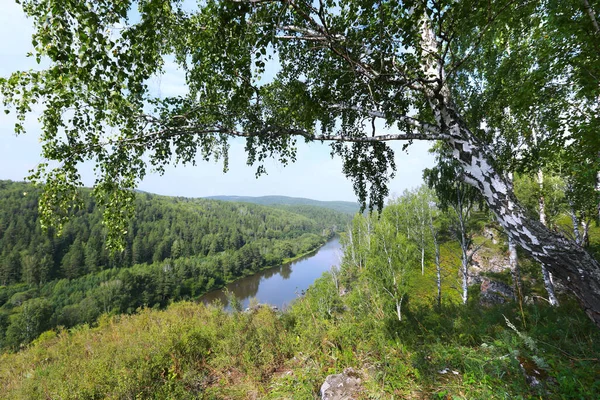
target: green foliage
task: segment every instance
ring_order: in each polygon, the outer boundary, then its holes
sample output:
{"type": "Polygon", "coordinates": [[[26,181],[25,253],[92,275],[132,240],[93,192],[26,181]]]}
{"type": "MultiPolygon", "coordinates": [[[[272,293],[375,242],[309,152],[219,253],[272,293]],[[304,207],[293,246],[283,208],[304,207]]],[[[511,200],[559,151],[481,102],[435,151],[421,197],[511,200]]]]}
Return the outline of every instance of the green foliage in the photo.
{"type": "Polygon", "coordinates": [[[539,204],[541,196],[544,200],[547,223],[552,226],[555,226],[558,218],[568,210],[568,206],[565,195],[566,189],[566,185],[563,179],[558,176],[545,174],[542,189],[534,177],[527,175],[518,175],[514,181],[515,194],[521,203],[532,216],[539,220],[539,204]]]}
{"type": "Polygon", "coordinates": [[[41,333],[50,328],[50,319],[52,315],[52,304],[45,299],[34,298],[26,301],[19,307],[17,312],[10,317],[10,323],[6,330],[6,336],[5,340],[6,346],[16,349],[20,344],[29,342],[38,337],[41,333]]]}
{"type": "Polygon", "coordinates": [[[326,376],[352,366],[364,375],[364,396],[443,398],[596,398],[600,392],[598,384],[599,332],[573,301],[563,301],[559,309],[542,304],[525,306],[526,329],[516,306],[508,305],[482,310],[473,302],[467,306],[447,303],[440,309],[411,302],[406,309],[406,321],[399,322],[392,317],[381,319],[364,308],[366,294],[355,290],[344,296],[339,296],[331,275],[322,278],[286,313],[276,314],[266,306],[249,313],[229,314],[218,308],[185,302],[171,305],[165,312],[147,309],[133,316],[103,317],[97,328],[85,326],[66,332],[44,334],[22,352],[0,355],[0,384],[4,389],[0,397],[14,399],[44,396],[67,398],[95,397],[192,398],[245,398],[252,396],[269,399],[314,397],[326,376]],[[531,387],[521,371],[520,363],[531,363],[546,376],[539,388],[531,387]],[[330,314],[323,305],[328,297],[337,304],[330,314]]]}
{"type": "Polygon", "coordinates": [[[42,331],[36,327],[26,334],[17,333],[29,314],[24,314],[22,304],[33,298],[51,304],[50,315],[44,317],[43,330],[58,326],[70,328],[83,323],[93,324],[101,313],[131,313],[141,307],[164,307],[172,301],[195,298],[239,277],[251,274],[263,268],[280,265],[283,261],[311,251],[323,244],[337,228],[349,220],[349,216],[330,210],[309,206],[292,206],[281,209],[249,204],[161,197],[144,194],[137,196],[136,219],[129,224],[125,250],[120,253],[109,253],[100,210],[85,190],[80,195],[85,205],[72,216],[59,237],[40,229],[36,206],[40,192],[33,185],[0,181],[0,255],[0,275],[5,285],[0,286],[0,346],[15,348],[34,339],[42,331]]]}
{"type": "MultiPolygon", "coordinates": [[[[67,330],[45,332],[19,352],[0,354],[0,398],[14,399],[44,397],[79,398],[85,397],[110,398],[311,398],[316,396],[326,376],[353,366],[363,377],[364,397],[471,398],[596,398],[600,393],[598,382],[600,351],[600,333],[574,300],[563,294],[559,309],[542,302],[525,304],[522,310],[515,302],[483,309],[478,303],[478,289],[472,286],[468,304],[463,305],[452,278],[443,280],[444,302],[434,306],[435,276],[430,255],[426,260],[425,275],[420,275],[416,242],[406,237],[404,225],[395,226],[396,207],[403,207],[401,200],[389,206],[380,217],[357,215],[343,238],[344,250],[341,267],[323,275],[286,312],[276,313],[266,306],[247,312],[226,313],[220,306],[179,302],[162,311],[146,308],[133,315],[101,315],[96,325],[82,325],[67,330]],[[391,258],[399,295],[404,293],[401,322],[395,312],[395,303],[385,290],[393,292],[384,245],[396,249],[391,258]],[[540,371],[541,384],[533,388],[522,371],[540,371]]],[[[25,284],[4,287],[0,297],[24,313],[17,316],[0,312],[0,327],[15,323],[34,326],[39,334],[46,328],[50,301],[36,298],[37,293],[51,289],[81,299],[71,284],[88,285],[97,313],[136,295],[158,303],[172,292],[185,297],[195,282],[211,285],[202,274],[217,273],[240,253],[227,251],[216,256],[183,258],[123,269],[106,270],[71,281],[62,280],[31,289],[25,284]]],[[[439,249],[447,278],[457,274],[461,250],[456,242],[445,237],[439,249]]],[[[530,259],[521,259],[526,294],[543,293],[539,268],[530,259]]],[[[485,248],[487,256],[499,255],[505,250],[499,245],[485,248]]],[[[7,338],[12,345],[19,345],[12,336],[23,329],[10,328],[7,338]]],[[[68,306],[63,308],[75,316],[76,310],[68,306]]],[[[265,238],[256,245],[265,246],[269,243],[265,238]]]]}
{"type": "MultiPolygon", "coordinates": [[[[257,164],[257,176],[265,172],[264,161],[271,157],[285,164],[296,160],[296,140],[333,140],[332,153],[342,157],[343,171],[352,181],[360,203],[381,208],[395,167],[394,155],[385,140],[449,139],[439,116],[437,93],[453,99],[462,115],[455,116],[471,128],[469,134],[501,174],[515,160],[509,155],[513,148],[529,141],[533,126],[544,133],[543,142],[522,157],[530,168],[555,155],[559,148],[567,146],[568,160],[576,160],[571,175],[597,169],[598,140],[593,134],[597,129],[598,59],[596,26],[578,0],[530,2],[490,3],[481,0],[408,4],[325,0],[317,9],[308,3],[206,1],[191,9],[179,1],[124,1],[115,3],[67,3],[57,0],[25,0],[21,5],[34,24],[32,57],[47,66],[43,70],[18,71],[0,79],[0,89],[6,111],[17,112],[16,133],[24,132],[24,122],[35,104],[42,104],[41,117],[44,162],[30,176],[46,185],[39,214],[45,227],[66,223],[66,210],[81,203],[75,188],[82,184],[77,168],[84,159],[98,163],[98,177],[94,192],[96,201],[107,208],[103,215],[109,245],[118,248],[134,213],[134,187],[152,166],[161,172],[169,162],[193,163],[196,157],[222,159],[227,170],[229,137],[245,137],[249,164],[257,164]],[[165,58],[170,56],[186,75],[184,95],[164,98],[154,96],[147,82],[163,73],[165,58]],[[375,120],[402,133],[387,138],[377,134],[375,120]],[[423,53],[425,28],[435,34],[436,48],[423,53]],[[263,79],[267,65],[277,58],[280,70],[268,82],[263,79]],[[437,62],[440,77],[429,76],[428,63],[437,62]]],[[[583,180],[589,183],[593,173],[583,180]]]]}

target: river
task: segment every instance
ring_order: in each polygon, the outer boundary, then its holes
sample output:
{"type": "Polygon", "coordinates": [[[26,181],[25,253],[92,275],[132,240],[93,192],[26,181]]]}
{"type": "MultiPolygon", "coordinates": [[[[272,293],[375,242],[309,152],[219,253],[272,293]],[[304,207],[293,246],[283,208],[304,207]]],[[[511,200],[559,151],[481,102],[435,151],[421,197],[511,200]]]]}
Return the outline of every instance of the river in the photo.
{"type": "Polygon", "coordinates": [[[314,252],[290,263],[261,271],[253,275],[239,279],[225,286],[225,288],[210,292],[200,298],[203,303],[210,303],[218,299],[227,307],[228,302],[224,290],[226,289],[233,293],[242,303],[244,309],[248,306],[250,299],[255,297],[259,303],[264,303],[284,309],[291,301],[295,299],[326,271],[330,270],[333,265],[338,266],[341,255],[341,245],[337,236],[314,252]]]}

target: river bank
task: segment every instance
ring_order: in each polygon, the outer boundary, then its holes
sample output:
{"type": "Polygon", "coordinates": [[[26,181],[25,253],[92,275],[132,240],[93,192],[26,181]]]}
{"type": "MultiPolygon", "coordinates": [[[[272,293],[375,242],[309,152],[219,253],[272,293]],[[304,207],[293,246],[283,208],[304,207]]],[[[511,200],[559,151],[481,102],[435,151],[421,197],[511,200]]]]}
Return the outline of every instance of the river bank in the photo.
{"type": "Polygon", "coordinates": [[[255,274],[238,279],[225,285],[219,289],[210,292],[200,297],[198,301],[208,304],[219,300],[225,307],[229,306],[226,291],[232,293],[242,303],[243,309],[248,306],[251,298],[256,298],[258,302],[272,305],[281,309],[285,307],[333,265],[338,265],[339,260],[338,253],[342,249],[337,236],[327,241],[323,246],[298,256],[292,260],[279,266],[261,270],[255,274]]]}

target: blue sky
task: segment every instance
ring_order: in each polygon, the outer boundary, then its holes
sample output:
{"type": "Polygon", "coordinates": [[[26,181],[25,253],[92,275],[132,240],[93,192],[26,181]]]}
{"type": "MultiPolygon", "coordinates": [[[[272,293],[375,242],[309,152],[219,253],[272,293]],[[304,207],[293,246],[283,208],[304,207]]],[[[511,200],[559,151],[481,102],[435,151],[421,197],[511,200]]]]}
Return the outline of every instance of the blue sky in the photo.
{"type": "MultiPolygon", "coordinates": [[[[198,160],[197,166],[169,166],[163,176],[150,172],[139,185],[139,189],[153,193],[191,197],[199,197],[215,195],[244,195],[248,196],[279,195],[311,198],[321,200],[356,200],[351,183],[341,172],[342,166],[340,159],[331,159],[329,146],[315,143],[309,145],[299,142],[297,162],[285,167],[272,160],[266,163],[268,175],[255,179],[255,167],[247,166],[243,140],[234,140],[231,144],[229,173],[223,174],[221,164],[198,160]]],[[[14,120],[12,116],[0,113],[0,179],[22,180],[40,161],[41,146],[38,140],[40,129],[35,116],[31,117],[26,125],[27,133],[17,137],[13,133],[14,120]]],[[[25,18],[19,6],[12,0],[0,0],[0,52],[0,76],[6,76],[13,71],[40,67],[33,60],[24,56],[31,49],[30,38],[32,30],[31,21],[25,18]]],[[[408,155],[401,151],[401,143],[391,144],[396,153],[397,174],[390,186],[390,193],[397,195],[422,183],[422,169],[433,166],[433,158],[427,151],[431,143],[416,142],[409,149],[408,155]]],[[[167,63],[164,76],[152,80],[151,84],[155,91],[165,96],[183,91],[183,74],[171,63],[167,63]]],[[[94,183],[93,165],[86,164],[81,169],[85,185],[90,186],[94,183]]]]}

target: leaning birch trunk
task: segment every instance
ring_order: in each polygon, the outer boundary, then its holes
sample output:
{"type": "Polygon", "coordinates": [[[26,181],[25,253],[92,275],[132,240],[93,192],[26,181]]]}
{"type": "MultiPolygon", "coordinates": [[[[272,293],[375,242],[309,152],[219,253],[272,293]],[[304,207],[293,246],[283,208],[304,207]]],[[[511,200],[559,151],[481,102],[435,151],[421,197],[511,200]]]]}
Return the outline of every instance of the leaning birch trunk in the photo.
{"type": "Polygon", "coordinates": [[[443,140],[453,149],[453,156],[461,163],[464,173],[464,180],[480,190],[490,209],[495,215],[499,223],[512,239],[537,261],[544,265],[571,290],[581,303],[586,313],[600,327],[600,263],[582,248],[558,233],[551,231],[538,221],[527,217],[525,210],[517,203],[511,186],[506,180],[493,166],[493,152],[470,131],[454,104],[449,90],[444,81],[444,68],[440,57],[435,57],[438,52],[438,46],[435,35],[425,18],[421,24],[423,56],[427,61],[422,63],[425,76],[435,77],[438,83],[425,86],[423,90],[438,124],[449,137],[443,140]],[[509,200],[514,203],[512,210],[508,209],[509,200]]]}
{"type": "MultiPolygon", "coordinates": [[[[553,306],[559,306],[558,300],[555,294],[553,279],[552,275],[548,271],[546,266],[542,262],[541,266],[542,274],[545,288],[548,295],[548,299],[549,303],[553,306]]],[[[537,174],[537,178],[540,191],[539,204],[539,209],[540,221],[542,225],[546,227],[547,223],[545,207],[545,202],[543,194],[543,184],[544,178],[542,169],[540,168],[537,174]]],[[[534,130],[534,139],[537,145],[537,139],[534,130]]]]}

